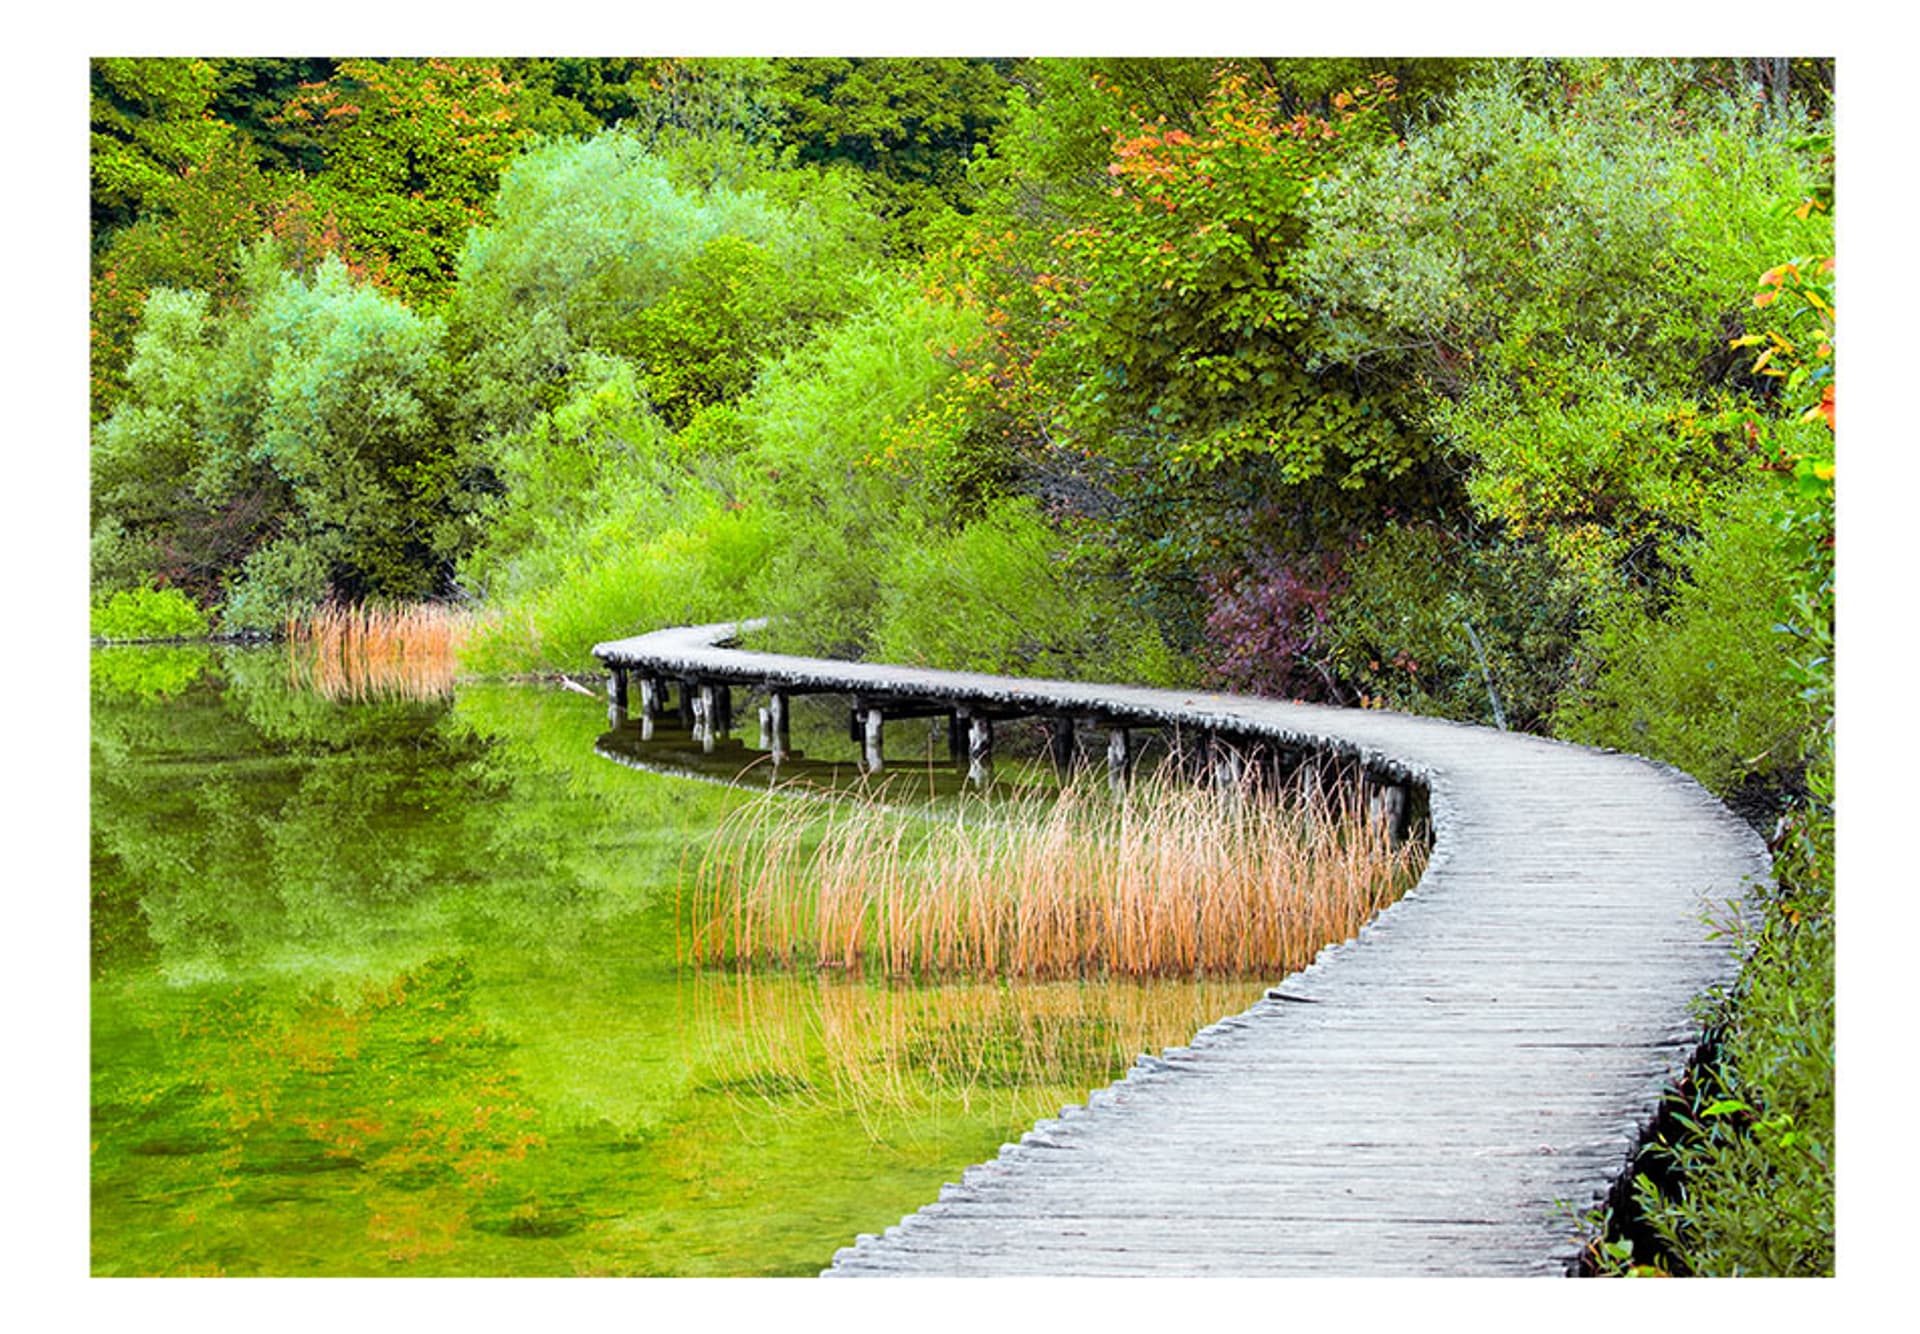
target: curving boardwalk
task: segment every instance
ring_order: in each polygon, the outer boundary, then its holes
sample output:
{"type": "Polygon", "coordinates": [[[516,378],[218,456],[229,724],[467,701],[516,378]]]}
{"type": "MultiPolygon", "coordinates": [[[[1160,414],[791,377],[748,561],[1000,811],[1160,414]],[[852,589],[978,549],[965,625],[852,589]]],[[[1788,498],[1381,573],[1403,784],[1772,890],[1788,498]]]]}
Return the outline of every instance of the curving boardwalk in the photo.
{"type": "Polygon", "coordinates": [[[1602,1201],[1629,1166],[1667,1087],[1699,1045],[1692,1000],[1735,974],[1737,962],[1707,924],[1769,870],[1762,840],[1688,776],[1636,757],[1430,719],[1203,693],[1037,681],[766,655],[719,647],[734,626],[677,629],[599,645],[594,653],[615,672],[944,701],[1139,725],[1161,723],[1311,748],[1361,762],[1376,778],[1406,780],[1426,790],[1435,847],[1422,882],[1350,941],[1330,948],[1245,1013],[1224,1019],[1030,1132],[898,1225],[838,1252],[827,1275],[1560,1275],[1576,1268],[1581,1244],[1561,1202],[1582,1211],[1602,1201]]]}

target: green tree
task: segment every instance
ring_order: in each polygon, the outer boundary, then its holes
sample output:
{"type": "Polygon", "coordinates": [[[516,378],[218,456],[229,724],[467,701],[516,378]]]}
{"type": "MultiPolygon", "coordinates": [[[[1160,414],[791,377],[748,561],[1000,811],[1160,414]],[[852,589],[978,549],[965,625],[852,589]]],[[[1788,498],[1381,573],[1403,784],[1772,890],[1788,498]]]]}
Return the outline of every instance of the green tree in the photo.
{"type": "Polygon", "coordinates": [[[91,61],[91,214],[96,249],[112,229],[127,225],[144,214],[168,208],[183,173],[206,160],[234,135],[231,128],[209,114],[220,75],[213,63],[199,58],[102,58],[91,61]]]}
{"type": "Polygon", "coordinates": [[[958,58],[875,57],[790,59],[773,61],[769,91],[775,105],[780,143],[792,147],[802,164],[851,166],[875,178],[885,212],[910,217],[906,234],[915,236],[931,213],[967,206],[966,170],[977,149],[984,148],[1003,121],[1010,61],[958,58]]]}

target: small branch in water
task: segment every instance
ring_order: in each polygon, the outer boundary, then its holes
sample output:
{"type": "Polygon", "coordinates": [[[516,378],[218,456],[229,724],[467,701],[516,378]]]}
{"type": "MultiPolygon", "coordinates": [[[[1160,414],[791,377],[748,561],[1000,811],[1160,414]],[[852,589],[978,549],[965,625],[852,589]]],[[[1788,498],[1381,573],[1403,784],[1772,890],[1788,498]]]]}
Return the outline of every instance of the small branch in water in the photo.
{"type": "Polygon", "coordinates": [[[565,688],[592,698],[599,699],[599,693],[580,684],[562,673],[560,684],[565,688]]]}

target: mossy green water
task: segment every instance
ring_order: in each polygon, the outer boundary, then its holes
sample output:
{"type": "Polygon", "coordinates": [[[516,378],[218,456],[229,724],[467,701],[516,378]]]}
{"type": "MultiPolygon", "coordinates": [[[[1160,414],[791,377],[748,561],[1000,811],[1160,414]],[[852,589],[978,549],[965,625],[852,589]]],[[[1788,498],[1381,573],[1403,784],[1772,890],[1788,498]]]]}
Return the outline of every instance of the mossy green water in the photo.
{"type": "Polygon", "coordinates": [[[93,674],[92,1268],[96,1274],[799,1274],[815,1272],[858,1232],[882,1230],[1032,1122],[1115,1077],[1138,1051],[1183,1041],[1201,1024],[1250,1002],[1258,985],[894,984],[835,977],[693,973],[677,961],[678,884],[741,791],[625,769],[593,755],[605,708],[576,694],[528,686],[463,687],[457,699],[332,701],[294,687],[281,652],[196,649],[97,650],[93,674]]]}

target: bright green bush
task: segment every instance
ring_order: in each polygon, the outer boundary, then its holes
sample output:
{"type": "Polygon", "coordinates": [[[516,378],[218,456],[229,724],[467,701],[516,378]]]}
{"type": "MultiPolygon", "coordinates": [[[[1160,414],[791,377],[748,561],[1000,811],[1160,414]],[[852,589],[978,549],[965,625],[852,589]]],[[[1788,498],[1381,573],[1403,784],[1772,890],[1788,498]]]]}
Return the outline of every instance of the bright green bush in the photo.
{"type": "Polygon", "coordinates": [[[1102,577],[1089,569],[1085,555],[1076,561],[1029,500],[1004,501],[981,518],[952,534],[929,534],[918,543],[898,549],[884,577],[880,618],[874,634],[874,652],[881,660],[952,669],[1073,679],[1172,684],[1193,680],[1193,670],[1170,652],[1153,624],[1128,603],[1125,583],[1110,570],[1102,577]]]}
{"type": "Polygon", "coordinates": [[[460,260],[458,290],[451,311],[454,346],[469,371],[463,400],[487,436],[513,432],[547,403],[549,387],[564,383],[584,350],[598,349],[637,358],[642,375],[658,374],[662,400],[691,409],[702,397],[737,391],[746,383],[739,364],[774,346],[791,345],[812,325],[847,309],[850,282],[878,255],[875,225],[839,178],[817,173],[782,173],[766,165],[697,184],[685,178],[678,162],[635,134],[607,132],[585,141],[553,141],[520,157],[502,179],[491,225],[470,234],[460,260]],[[692,369],[679,355],[694,347],[728,365],[712,384],[685,382],[692,369]],[[667,315],[650,313],[664,304],[696,321],[673,346],[667,315]],[[699,294],[724,297],[723,309],[692,311],[687,301],[699,294]],[[795,198],[793,175],[805,175],[805,198],[795,198]]]}
{"type": "Polygon", "coordinates": [[[124,589],[103,597],[95,596],[90,608],[90,633],[94,638],[110,641],[130,641],[203,637],[210,632],[210,624],[205,613],[177,588],[144,588],[124,589]]]}
{"type": "Polygon", "coordinates": [[[1700,537],[1671,545],[1665,554],[1677,573],[1665,608],[1623,592],[1602,608],[1580,649],[1576,678],[1556,710],[1555,729],[1560,736],[1652,756],[1678,766],[1725,795],[1751,774],[1764,778],[1795,773],[1805,761],[1808,735],[1802,702],[1782,678],[1784,644],[1776,627],[1786,619],[1797,557],[1772,496],[1750,491],[1724,513],[1709,519],[1700,537]]]}
{"type": "Polygon", "coordinates": [[[887,277],[870,282],[860,311],[764,371],[751,394],[739,403],[735,426],[747,443],[738,459],[737,482],[742,502],[766,510],[778,539],[753,593],[759,606],[774,622],[768,643],[785,651],[853,657],[871,653],[881,611],[886,573],[899,553],[916,545],[946,518],[947,500],[929,483],[916,450],[901,443],[901,424],[930,401],[955,372],[942,350],[966,339],[978,325],[972,313],[927,300],[906,280],[887,277]]]}
{"type": "Polygon", "coordinates": [[[1468,465],[1467,489],[1483,514],[1546,537],[1565,559],[1620,558],[1635,544],[1696,525],[1751,465],[1737,410],[1764,410],[1771,391],[1745,375],[1726,344],[1758,317],[1750,300],[1761,257],[1830,252],[1832,217],[1801,205],[1820,190],[1820,169],[1797,116],[1766,115],[1741,98],[1689,85],[1685,70],[1663,62],[1500,62],[1452,98],[1445,115],[1405,139],[1370,149],[1338,176],[1319,182],[1307,209],[1313,235],[1296,272],[1322,311],[1316,346],[1325,365],[1394,365],[1430,393],[1433,427],[1468,465]]]}
{"type": "Polygon", "coordinates": [[[757,613],[746,595],[772,541],[764,514],[715,507],[690,523],[649,537],[635,536],[598,543],[589,554],[578,554],[570,570],[522,597],[505,603],[497,622],[481,626],[462,653],[462,666],[477,672],[592,671],[591,647],[596,643],[667,626],[743,618],[757,613]]]}

